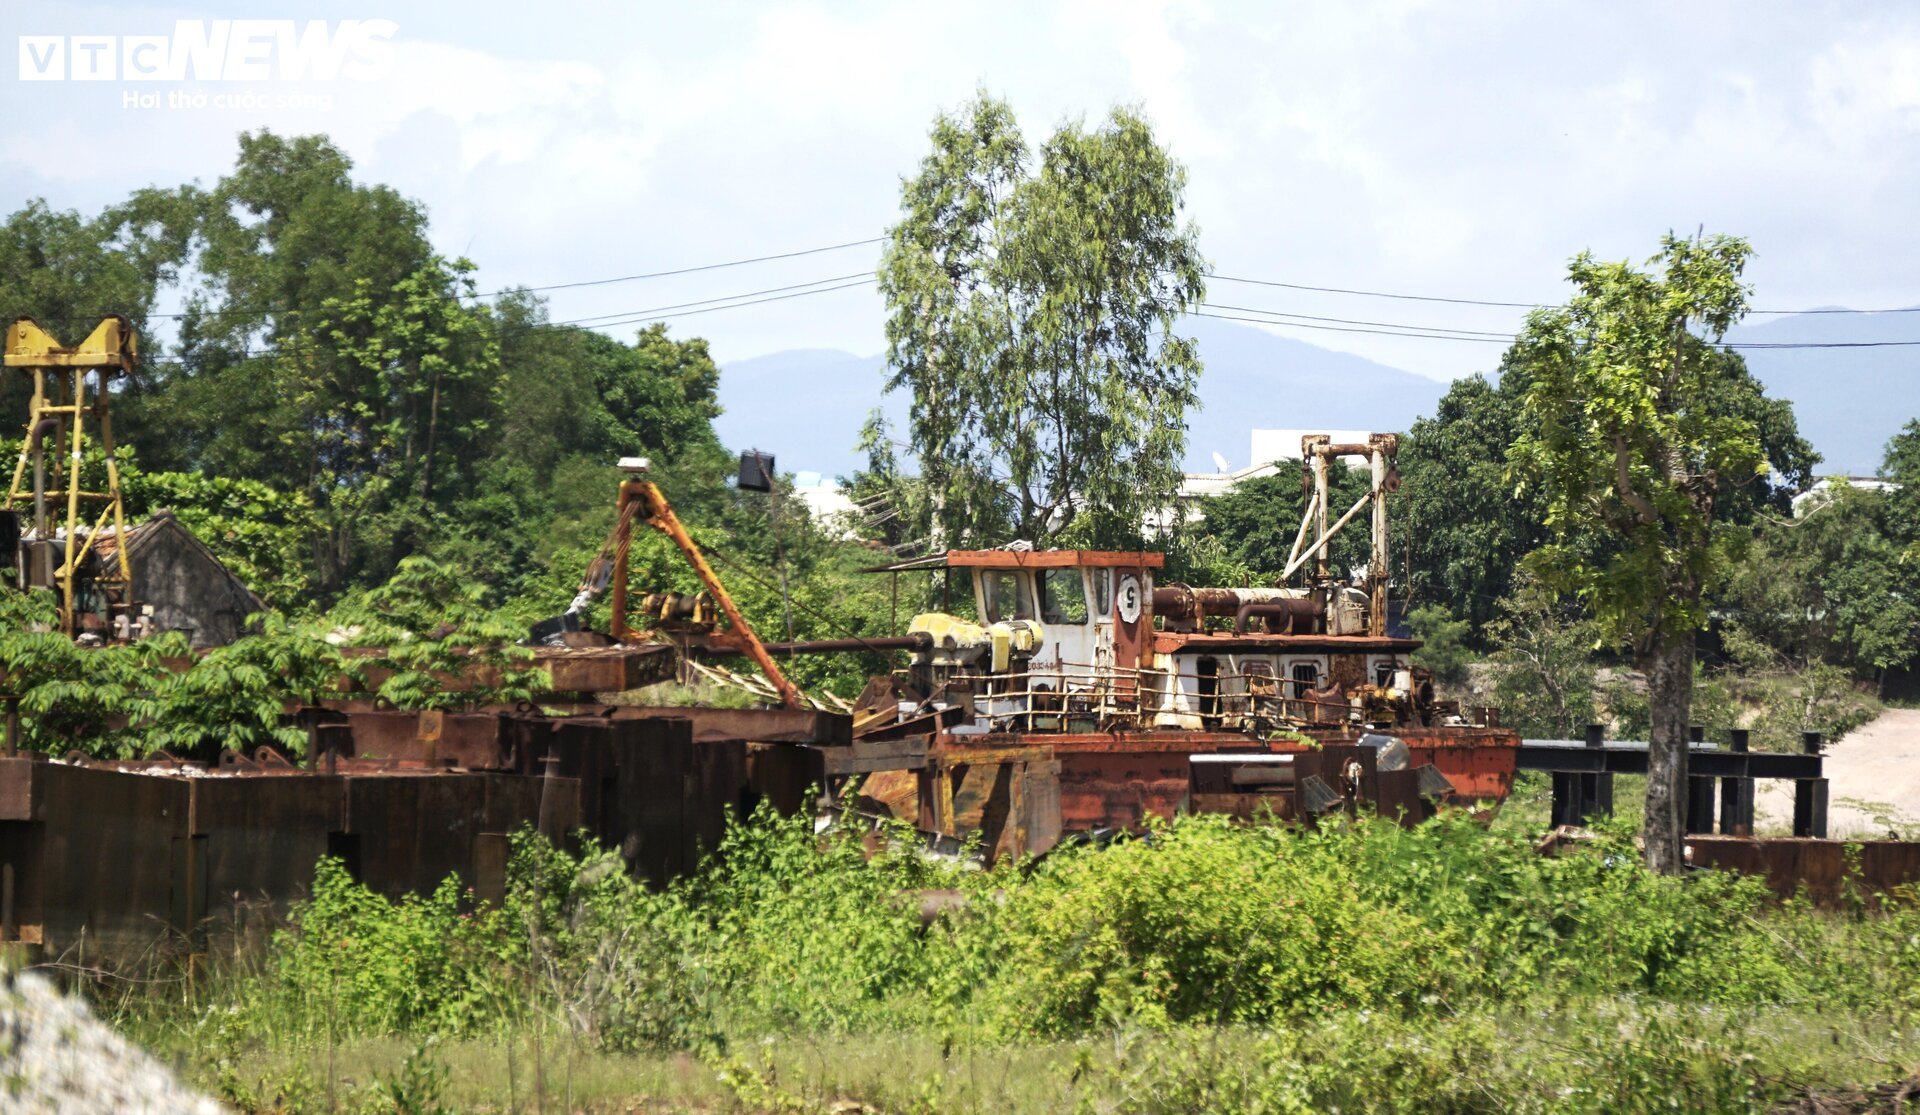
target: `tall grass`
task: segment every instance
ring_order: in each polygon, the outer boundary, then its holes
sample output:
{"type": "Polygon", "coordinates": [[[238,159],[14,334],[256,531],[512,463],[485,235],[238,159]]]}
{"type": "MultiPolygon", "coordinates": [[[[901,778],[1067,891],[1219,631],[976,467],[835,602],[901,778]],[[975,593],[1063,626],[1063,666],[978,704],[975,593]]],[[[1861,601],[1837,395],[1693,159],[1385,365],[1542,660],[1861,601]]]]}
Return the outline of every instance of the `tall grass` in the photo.
{"type": "MultiPolygon", "coordinates": [[[[321,865],[312,896],[264,954],[186,983],[155,983],[102,1004],[125,1029],[150,1044],[185,1050],[235,1099],[259,1101],[236,1083],[237,1066],[294,1058],[313,1074],[318,1053],[373,1042],[444,1040],[516,1049],[536,1063],[541,1041],[596,1057],[696,1057],[750,1110],[806,1106],[780,1084],[799,1036],[840,1049],[878,1042],[976,1060],[1042,1049],[1063,1096],[1101,1096],[1105,1110],[1738,1110],[1761,1105],[1808,1073],[1779,1034],[1807,1029],[1911,1031],[1920,1012],[1920,911],[1909,901],[1833,914],[1769,903],[1760,882],[1712,872],[1676,879],[1646,874],[1624,833],[1549,859],[1523,840],[1448,815],[1411,831],[1374,821],[1310,832],[1187,817],[1137,838],[984,871],[930,858],[905,833],[874,851],[853,833],[816,836],[809,820],[760,816],[731,828],[720,854],[702,873],[662,893],[632,882],[611,854],[566,855],[527,835],[517,840],[506,904],[477,910],[451,881],[432,896],[391,902],[357,886],[336,863],[321,865]],[[943,891],[942,913],[926,914],[923,894],[943,891]]],[[[888,1102],[938,1109],[965,1085],[908,1098],[882,1073],[888,1102]]]]}

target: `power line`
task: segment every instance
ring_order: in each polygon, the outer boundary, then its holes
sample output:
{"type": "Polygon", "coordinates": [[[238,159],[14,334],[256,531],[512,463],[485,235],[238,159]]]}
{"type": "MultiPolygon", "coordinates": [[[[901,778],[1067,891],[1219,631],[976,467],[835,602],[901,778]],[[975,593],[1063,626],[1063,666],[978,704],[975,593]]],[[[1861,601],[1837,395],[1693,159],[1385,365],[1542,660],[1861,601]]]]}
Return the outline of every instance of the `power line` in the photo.
{"type": "MultiPolygon", "coordinates": [[[[788,291],[796,291],[825,284],[857,280],[872,281],[872,276],[865,271],[840,276],[696,301],[655,307],[644,310],[625,310],[607,314],[568,319],[562,321],[545,323],[550,325],[579,324],[611,318],[624,317],[702,306],[788,291]]],[[[723,305],[715,308],[728,308],[723,305]]]]}
{"type": "Polygon", "coordinates": [[[725,262],[663,271],[591,280],[535,286],[510,287],[478,297],[492,297],[517,291],[536,292],[604,285],[641,280],[668,277],[819,254],[883,242],[886,237],[873,237],[866,239],[819,247],[725,262]]]}
{"type": "MultiPolygon", "coordinates": [[[[531,286],[512,286],[489,292],[460,296],[478,299],[493,298],[516,292],[532,293],[555,290],[572,289],[684,275],[808,256],[878,243],[886,237],[875,237],[866,239],[812,248],[668,270],[597,279],[531,286]]],[[[238,307],[203,312],[205,316],[267,316],[275,314],[300,314],[307,311],[297,308],[256,308],[238,307]]],[[[193,316],[190,311],[170,313],[156,313],[145,315],[150,319],[180,319],[193,316]]]]}
{"type": "MultiPolygon", "coordinates": [[[[496,330],[496,337],[533,329],[575,327],[601,329],[666,320],[840,291],[869,285],[877,280],[871,273],[860,272],[699,300],[551,321],[529,322],[496,330]]],[[[1419,324],[1303,314],[1210,301],[1189,313],[1198,316],[1288,328],[1421,339],[1511,343],[1517,338],[1511,333],[1419,324]]],[[[542,286],[509,288],[494,292],[557,290],[694,273],[823,253],[880,242],[876,238],[665,271],[542,286]]],[[[1215,279],[1277,288],[1451,304],[1528,308],[1530,304],[1316,286],[1216,274],[1215,279]]],[[[1866,340],[1854,341],[1760,342],[1723,342],[1724,347],[1743,350],[1836,349],[1920,346],[1920,340],[1866,340]]],[[[1754,311],[1781,313],[1874,312],[1825,310],[1817,311],[1754,311]]],[[[216,314],[252,311],[211,311],[216,314]]]]}
{"type": "Polygon", "coordinates": [[[1401,331],[1385,328],[1372,328],[1317,324],[1305,322],[1273,320],[1269,318],[1195,311],[1189,311],[1192,316],[1204,317],[1284,327],[1348,333],[1370,334],[1411,338],[1509,344],[1515,339],[1510,335],[1477,336],[1401,331]]]}
{"type": "MultiPolygon", "coordinates": [[[[792,292],[751,299],[747,293],[725,297],[728,299],[748,299],[744,301],[730,301],[725,305],[714,305],[668,313],[659,313],[652,310],[621,311],[633,315],[621,320],[600,321],[590,318],[557,321],[527,322],[495,329],[494,338],[518,335],[532,330],[569,328],[606,329],[628,324],[647,323],[850,289],[867,285],[875,281],[874,277],[864,275],[857,280],[813,289],[769,288],[769,290],[788,290],[792,292]],[[588,321],[596,321],[590,325],[579,324],[588,321]]],[[[183,366],[186,362],[178,359],[164,360],[149,359],[142,362],[147,366],[183,366]]],[[[248,358],[278,351],[277,347],[242,353],[243,357],[248,358]]],[[[682,303],[686,306],[701,306],[705,303],[682,303]]],[[[835,282],[831,278],[816,282],[835,282]]],[[[814,284],[796,284],[805,288],[814,284]]],[[[724,299],[712,299],[707,302],[718,302],[724,299]]]]}
{"type": "MultiPolygon", "coordinates": [[[[1476,341],[1507,344],[1517,340],[1517,335],[1492,333],[1469,335],[1470,331],[1449,330],[1445,332],[1432,331],[1440,327],[1404,325],[1393,323],[1367,323],[1381,328],[1353,327],[1238,315],[1190,311],[1192,315],[1283,327],[1437,340],[1476,341]]],[[[1880,340],[1874,341],[1788,342],[1720,342],[1719,347],[1743,351],[1756,350],[1841,349],[1895,347],[1920,347],[1920,340],[1880,340]]],[[[1271,314],[1275,312],[1253,309],[1250,313],[1271,314]]]]}
{"type": "MultiPolygon", "coordinates": [[[[832,292],[868,285],[876,281],[873,276],[868,275],[850,282],[766,297],[752,298],[745,301],[733,301],[726,305],[714,305],[701,309],[691,309],[670,313],[657,313],[653,311],[627,311],[633,315],[622,320],[606,321],[588,327],[597,329],[637,323],[658,321],[832,292]]],[[[556,322],[528,323],[531,328],[550,328],[577,325],[578,321],[565,320],[556,322]]],[[[737,295],[732,298],[746,298],[746,295],[737,295]]],[[[699,303],[688,303],[684,305],[699,305],[699,303]]],[[[819,280],[826,283],[834,280],[819,280]]]]}
{"type": "Polygon", "coordinates": [[[1209,300],[1203,303],[1207,308],[1271,315],[1276,317],[1298,319],[1304,321],[1363,326],[1373,326],[1397,329],[1416,329],[1438,333],[1471,335],[1512,339],[1512,335],[1488,331],[1455,329],[1447,327],[1402,325],[1402,324],[1296,314],[1213,302],[1209,300]]]}
{"type": "Polygon", "coordinates": [[[1451,297],[1392,293],[1357,289],[1328,287],[1210,273],[1206,277],[1214,280],[1310,292],[1339,294],[1401,300],[1525,309],[1542,308],[1538,303],[1496,301],[1451,297]]]}
{"type": "MultiPolygon", "coordinates": [[[[1206,277],[1214,280],[1302,291],[1388,299],[1515,309],[1551,309],[1564,308],[1563,304],[1552,304],[1399,293],[1352,288],[1341,288],[1210,273],[1206,277]]],[[[1920,313],[1920,306],[1878,309],[1822,308],[1812,309],[1749,309],[1747,313],[1771,316],[1845,314],[1863,315],[1920,313]]]]}

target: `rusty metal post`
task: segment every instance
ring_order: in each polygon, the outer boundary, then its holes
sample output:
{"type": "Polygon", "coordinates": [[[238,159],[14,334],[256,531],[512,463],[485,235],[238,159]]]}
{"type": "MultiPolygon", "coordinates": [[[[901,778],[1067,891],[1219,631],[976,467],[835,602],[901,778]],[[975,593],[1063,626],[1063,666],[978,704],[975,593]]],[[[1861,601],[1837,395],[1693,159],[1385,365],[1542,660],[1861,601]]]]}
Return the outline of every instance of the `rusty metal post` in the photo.
{"type": "MultiPolygon", "coordinates": [[[[1828,778],[1817,778],[1796,780],[1793,831],[1793,836],[1826,839],[1828,830],[1828,778]]],[[[1820,733],[1810,731],[1802,733],[1802,744],[1805,754],[1821,755],[1823,741],[1820,733]]]]}
{"type": "Polygon", "coordinates": [[[11,862],[0,865],[0,942],[10,942],[16,940],[15,923],[15,871],[11,862]]]}
{"type": "Polygon", "coordinates": [[[1329,470],[1327,458],[1316,450],[1313,459],[1317,513],[1317,532],[1319,543],[1315,552],[1317,581],[1324,582],[1330,579],[1330,546],[1328,537],[1329,519],[1329,470]]]}
{"type": "MultiPolygon", "coordinates": [[[[1719,831],[1725,835],[1750,836],[1753,829],[1755,781],[1750,777],[1725,777],[1720,780],[1720,806],[1719,831]]],[[[1737,754],[1748,753],[1750,745],[1749,730],[1736,728],[1730,732],[1730,751],[1737,754]]]]}
{"type": "Polygon", "coordinates": [[[620,485],[616,508],[617,517],[611,592],[609,634],[616,640],[623,641],[629,636],[627,596],[629,552],[631,541],[631,517],[628,513],[629,504],[636,498],[635,486],[641,482],[628,480],[620,485]]]}
{"type": "Polygon", "coordinates": [[[1388,616],[1387,582],[1388,578],[1388,516],[1386,504],[1387,462],[1388,441],[1376,434],[1370,441],[1370,454],[1372,513],[1372,540],[1369,564],[1370,613],[1369,632],[1375,637],[1387,636],[1388,616]]]}
{"type": "Polygon", "coordinates": [[[5,755],[12,758],[18,754],[18,746],[20,725],[19,706],[22,698],[17,695],[9,695],[3,698],[5,703],[4,736],[5,755]]]}

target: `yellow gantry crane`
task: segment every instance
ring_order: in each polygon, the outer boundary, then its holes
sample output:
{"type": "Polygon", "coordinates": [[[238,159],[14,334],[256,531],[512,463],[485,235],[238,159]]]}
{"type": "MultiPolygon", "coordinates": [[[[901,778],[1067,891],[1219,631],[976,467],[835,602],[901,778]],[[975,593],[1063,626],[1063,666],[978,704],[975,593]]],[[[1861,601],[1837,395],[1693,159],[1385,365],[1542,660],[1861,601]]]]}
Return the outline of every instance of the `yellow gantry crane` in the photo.
{"type": "MultiPolygon", "coordinates": [[[[81,620],[76,611],[76,584],[99,534],[111,520],[116,540],[113,565],[87,579],[103,596],[109,637],[115,608],[130,616],[132,579],[125,546],[125,520],[109,410],[109,385],[114,378],[134,372],[138,359],[136,334],[125,316],[105,317],[80,345],[66,347],[27,316],[14,321],[5,334],[4,365],[31,376],[33,391],[25,436],[5,507],[17,514],[28,497],[32,499],[31,543],[59,563],[52,570],[53,586],[60,592],[62,629],[70,638],[81,634],[81,620]],[[101,491],[85,491],[82,473],[89,414],[98,428],[97,439],[104,453],[106,487],[101,491]],[[56,501],[63,502],[63,529],[54,522],[56,501]],[[92,400],[87,397],[88,375],[96,376],[92,400]],[[32,467],[31,486],[26,473],[32,467]]],[[[22,562],[28,562],[29,547],[23,547],[22,562]]]]}

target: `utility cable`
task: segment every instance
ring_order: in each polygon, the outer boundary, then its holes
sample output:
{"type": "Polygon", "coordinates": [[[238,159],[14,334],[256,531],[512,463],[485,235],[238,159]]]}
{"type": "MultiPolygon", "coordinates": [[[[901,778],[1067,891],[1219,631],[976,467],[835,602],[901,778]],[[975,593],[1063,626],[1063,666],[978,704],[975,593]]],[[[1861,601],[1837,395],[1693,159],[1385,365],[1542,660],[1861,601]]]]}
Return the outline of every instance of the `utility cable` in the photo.
{"type": "MultiPolygon", "coordinates": [[[[523,292],[530,293],[597,286],[677,276],[808,256],[879,243],[886,237],[875,237],[861,240],[728,261],[646,273],[532,286],[512,286],[489,292],[459,296],[464,298],[485,299],[523,292]]],[[[297,308],[237,308],[203,311],[201,316],[267,316],[277,314],[300,314],[308,311],[297,308]]],[[[191,312],[147,313],[147,319],[177,319],[193,316],[191,312]]]]}
{"type": "MultiPolygon", "coordinates": [[[[1341,288],[1212,273],[1208,273],[1207,278],[1220,281],[1310,292],[1399,300],[1518,309],[1552,309],[1565,308],[1560,304],[1491,300],[1470,298],[1399,293],[1353,288],[1341,288]]],[[[1847,314],[1862,315],[1920,313],[1920,306],[1878,309],[1856,309],[1836,307],[1809,309],[1750,309],[1749,313],[1769,316],[1847,314]]]]}

